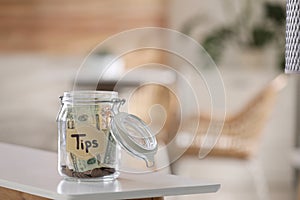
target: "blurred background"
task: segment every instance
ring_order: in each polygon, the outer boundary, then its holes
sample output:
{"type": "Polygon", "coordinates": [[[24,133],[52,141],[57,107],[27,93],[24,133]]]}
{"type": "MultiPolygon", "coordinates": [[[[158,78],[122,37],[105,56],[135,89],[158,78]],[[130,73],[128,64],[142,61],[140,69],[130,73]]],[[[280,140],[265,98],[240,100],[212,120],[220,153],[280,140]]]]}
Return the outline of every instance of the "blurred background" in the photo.
{"type": "MultiPolygon", "coordinates": [[[[283,72],[284,64],[285,26],[285,0],[215,0],[205,1],[189,0],[185,1],[175,0],[125,0],[121,1],[89,0],[84,1],[74,0],[26,0],[0,0],[0,113],[0,141],[53,151],[57,151],[57,129],[55,120],[60,106],[59,98],[66,90],[72,90],[77,71],[85,57],[96,45],[113,35],[132,28],[152,27],[163,27],[173,29],[189,36],[202,45],[217,65],[224,82],[227,114],[224,129],[215,151],[203,160],[198,158],[199,145],[188,151],[169,167],[166,173],[172,173],[193,178],[205,179],[221,183],[223,188],[216,194],[194,195],[175,197],[166,197],[166,199],[286,199],[297,199],[297,154],[295,155],[299,130],[297,117],[298,101],[296,86],[298,81],[296,76],[286,78],[287,83],[278,94],[279,88],[268,91],[271,81],[283,72]],[[249,114],[257,110],[258,115],[249,114]]],[[[156,86],[140,87],[132,98],[134,107],[129,105],[129,110],[148,121],[147,110],[154,104],[160,104],[164,106],[167,116],[166,123],[158,135],[161,143],[168,144],[173,138],[178,126],[178,103],[172,92],[163,87],[156,86]]],[[[100,86],[92,75],[97,68],[93,68],[75,84],[81,89],[96,89],[107,90],[114,89],[116,80],[121,72],[127,71],[141,64],[156,63],[171,65],[172,61],[163,51],[145,50],[124,55],[100,86]]],[[[168,84],[172,84],[180,90],[180,81],[170,73],[155,67],[155,73],[161,73],[166,79],[168,84]]],[[[127,84],[118,85],[119,92],[126,96],[126,88],[139,85],[135,75],[127,84]]],[[[96,65],[104,60],[112,52],[101,52],[93,61],[96,65]]],[[[190,113],[184,113],[185,118],[194,121],[207,119],[190,113]]],[[[158,160],[164,163],[174,155],[167,151],[166,156],[158,160]]],[[[180,66],[175,69],[187,75],[193,73],[180,66]]],[[[203,103],[202,108],[209,113],[209,106],[203,103]]],[[[183,144],[175,142],[175,148],[181,148],[183,144]]],[[[202,72],[209,74],[211,69],[205,68],[202,72]]],[[[208,118],[211,124],[219,120],[208,118]]],[[[136,38],[136,42],[148,39],[144,38],[136,38]]],[[[187,95],[185,103],[190,103],[187,95]]],[[[201,140],[201,130],[199,130],[199,140],[201,140]]],[[[183,132],[180,138],[186,138],[183,132]]],[[[280,89],[284,83],[280,82],[280,89]]]]}

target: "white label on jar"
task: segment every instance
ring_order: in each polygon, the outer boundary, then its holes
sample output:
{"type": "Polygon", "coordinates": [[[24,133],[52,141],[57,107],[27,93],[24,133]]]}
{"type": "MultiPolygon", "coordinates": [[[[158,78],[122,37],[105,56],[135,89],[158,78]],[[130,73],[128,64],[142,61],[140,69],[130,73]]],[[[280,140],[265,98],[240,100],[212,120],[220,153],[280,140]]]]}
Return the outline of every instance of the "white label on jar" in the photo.
{"type": "Polygon", "coordinates": [[[77,172],[84,172],[95,168],[104,167],[113,167],[109,165],[114,164],[108,161],[103,161],[109,154],[112,161],[114,159],[115,149],[117,147],[107,148],[113,144],[109,139],[109,134],[103,131],[91,126],[80,126],[77,128],[71,129],[67,129],[66,136],[66,147],[68,158],[69,168],[74,170],[77,172]]]}
{"type": "Polygon", "coordinates": [[[81,159],[88,159],[97,155],[105,153],[107,142],[107,137],[104,131],[96,129],[96,128],[89,126],[83,126],[81,127],[77,127],[74,129],[67,129],[66,139],[67,151],[74,154],[81,159]]]}

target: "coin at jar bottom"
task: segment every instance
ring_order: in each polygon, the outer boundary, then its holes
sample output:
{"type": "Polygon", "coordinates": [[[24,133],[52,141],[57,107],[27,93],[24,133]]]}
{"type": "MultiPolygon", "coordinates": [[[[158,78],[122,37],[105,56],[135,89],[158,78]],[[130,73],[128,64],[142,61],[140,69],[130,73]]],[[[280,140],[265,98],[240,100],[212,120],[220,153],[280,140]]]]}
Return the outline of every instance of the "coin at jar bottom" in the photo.
{"type": "MultiPolygon", "coordinates": [[[[82,179],[82,178],[86,179],[90,179],[102,177],[105,178],[105,176],[107,176],[112,175],[116,173],[116,170],[113,168],[106,167],[96,168],[92,170],[90,170],[83,172],[77,172],[71,169],[70,169],[66,166],[61,166],[61,172],[67,176],[73,178],[78,178],[82,179]]],[[[111,178],[114,179],[114,177],[111,178]]]]}

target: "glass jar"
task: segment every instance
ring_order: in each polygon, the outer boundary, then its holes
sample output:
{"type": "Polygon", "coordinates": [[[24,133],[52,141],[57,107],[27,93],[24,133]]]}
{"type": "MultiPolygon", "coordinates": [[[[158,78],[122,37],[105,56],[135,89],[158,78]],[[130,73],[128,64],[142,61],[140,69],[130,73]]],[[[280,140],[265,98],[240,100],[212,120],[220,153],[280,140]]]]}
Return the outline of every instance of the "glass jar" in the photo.
{"type": "Polygon", "coordinates": [[[58,170],[61,176],[71,180],[103,181],[116,179],[119,175],[120,146],[132,154],[146,161],[147,166],[154,165],[154,156],[157,150],[157,143],[155,138],[145,123],[137,117],[124,112],[119,112],[120,106],[124,104],[126,100],[118,98],[118,93],[113,91],[73,91],[71,92],[65,92],[61,99],[62,105],[57,118],[58,128],[58,170]]]}

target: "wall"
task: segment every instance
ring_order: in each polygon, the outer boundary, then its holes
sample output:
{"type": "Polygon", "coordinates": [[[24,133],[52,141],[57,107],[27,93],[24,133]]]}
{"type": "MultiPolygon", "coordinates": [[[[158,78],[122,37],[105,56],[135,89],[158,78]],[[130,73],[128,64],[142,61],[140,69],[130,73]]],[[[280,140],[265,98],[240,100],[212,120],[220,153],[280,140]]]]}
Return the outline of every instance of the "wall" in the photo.
{"type": "Polygon", "coordinates": [[[114,0],[105,1],[89,0],[84,1],[76,0],[47,0],[43,1],[31,0],[24,1],[20,0],[2,0],[0,3],[0,11],[1,15],[0,22],[0,52],[4,53],[29,52],[59,54],[85,53],[90,50],[101,41],[112,35],[131,28],[150,26],[165,26],[164,13],[165,2],[157,0],[148,0],[144,1],[132,0],[126,0],[122,1],[114,0]]]}

